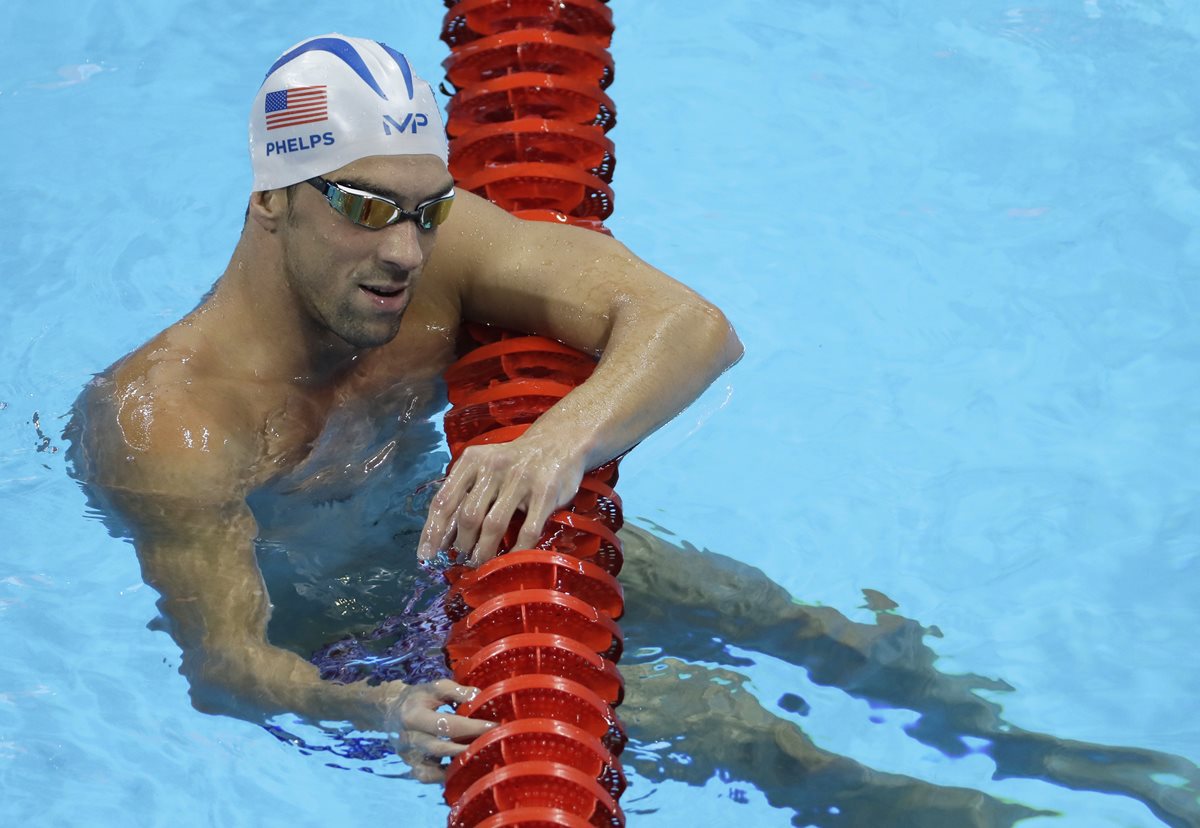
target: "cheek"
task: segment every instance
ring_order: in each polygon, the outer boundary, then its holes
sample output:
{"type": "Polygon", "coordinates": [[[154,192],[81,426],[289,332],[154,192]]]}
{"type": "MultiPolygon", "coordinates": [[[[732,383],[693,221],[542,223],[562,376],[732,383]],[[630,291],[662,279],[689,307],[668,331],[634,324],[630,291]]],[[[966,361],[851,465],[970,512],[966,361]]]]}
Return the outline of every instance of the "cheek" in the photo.
{"type": "Polygon", "coordinates": [[[422,254],[423,264],[427,264],[432,254],[439,235],[437,230],[432,231],[434,232],[421,234],[419,243],[422,254]]]}
{"type": "Polygon", "coordinates": [[[327,286],[336,282],[337,272],[347,270],[353,260],[353,254],[347,250],[342,250],[335,235],[328,232],[326,228],[319,226],[311,226],[291,234],[287,248],[287,263],[292,272],[304,282],[327,286]]]}
{"type": "Polygon", "coordinates": [[[345,292],[337,290],[339,282],[332,269],[334,264],[326,246],[322,245],[317,238],[296,239],[286,249],[286,259],[287,277],[292,289],[299,299],[312,312],[323,318],[345,301],[339,294],[345,292]]]}

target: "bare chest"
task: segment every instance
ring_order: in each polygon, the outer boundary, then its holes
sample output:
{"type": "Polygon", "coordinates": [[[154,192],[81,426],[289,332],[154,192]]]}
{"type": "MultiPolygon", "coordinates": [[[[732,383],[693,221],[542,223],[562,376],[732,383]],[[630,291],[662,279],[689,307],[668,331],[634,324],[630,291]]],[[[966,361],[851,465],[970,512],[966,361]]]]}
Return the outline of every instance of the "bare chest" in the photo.
{"type": "Polygon", "coordinates": [[[255,478],[262,484],[282,476],[331,477],[331,470],[379,465],[394,448],[395,436],[434,416],[445,402],[441,374],[453,359],[457,325],[433,325],[427,317],[412,320],[388,346],[360,355],[337,381],[320,386],[292,385],[276,388],[261,401],[255,431],[261,435],[255,478]]]}

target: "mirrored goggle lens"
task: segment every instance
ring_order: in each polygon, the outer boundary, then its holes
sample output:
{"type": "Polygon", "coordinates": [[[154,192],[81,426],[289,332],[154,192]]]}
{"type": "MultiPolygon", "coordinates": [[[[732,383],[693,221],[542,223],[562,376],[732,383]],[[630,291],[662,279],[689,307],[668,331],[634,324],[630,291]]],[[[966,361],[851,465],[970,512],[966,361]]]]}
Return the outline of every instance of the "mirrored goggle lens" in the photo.
{"type": "Polygon", "coordinates": [[[351,216],[352,220],[371,229],[380,229],[395,221],[399,214],[398,209],[393,205],[383,200],[364,196],[355,196],[361,203],[357,217],[351,216]]]}
{"type": "Polygon", "coordinates": [[[422,228],[430,229],[443,223],[448,218],[455,197],[451,194],[438,200],[422,205],[419,209],[418,220],[422,228]]]}
{"type": "Polygon", "coordinates": [[[369,211],[373,199],[340,189],[332,188],[327,192],[327,199],[332,207],[353,222],[365,225],[364,217],[369,211]]]}
{"type": "MultiPolygon", "coordinates": [[[[388,201],[339,189],[334,191],[330,200],[332,206],[355,223],[372,229],[381,229],[395,222],[404,214],[394,205],[388,201]]],[[[448,216],[453,202],[453,193],[443,198],[420,206],[416,214],[416,220],[423,229],[428,230],[444,222],[448,216]]]]}

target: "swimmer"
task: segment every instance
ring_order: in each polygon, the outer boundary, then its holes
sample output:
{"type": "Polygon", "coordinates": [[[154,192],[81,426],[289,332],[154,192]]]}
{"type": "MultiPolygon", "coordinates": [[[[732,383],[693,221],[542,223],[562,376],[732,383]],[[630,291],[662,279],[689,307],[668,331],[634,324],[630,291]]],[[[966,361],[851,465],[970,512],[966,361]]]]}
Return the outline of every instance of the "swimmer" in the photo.
{"type": "Polygon", "coordinates": [[[387,404],[388,391],[402,385],[435,393],[435,380],[452,361],[463,319],[546,335],[601,357],[593,376],[512,443],[469,448],[448,476],[432,504],[416,554],[427,560],[453,545],[475,566],[491,558],[514,513],[526,513],[517,546],[532,546],[550,513],[575,494],[584,473],[623,453],[682,410],[743,353],[737,336],[720,310],[602,233],[519,220],[470,192],[457,190],[448,171],[446,135],[431,88],[396,50],[374,41],[332,34],[306,40],[287,50],[268,70],[251,109],[249,132],[253,182],[243,230],[227,268],[195,310],[116,363],[90,390],[82,444],[93,472],[88,482],[129,525],[147,582],[157,590],[198,709],[255,718],[290,711],[312,720],[345,720],[364,730],[402,730],[414,748],[418,775],[437,777],[441,759],[461,751],[487,724],[437,711],[474,691],[446,680],[418,687],[343,685],[322,681],[313,665],[267,640],[271,604],[254,553],[258,527],[246,496],[302,463],[336,412],[387,404]]]}
{"type": "MultiPolygon", "coordinates": [[[[474,692],[453,682],[326,682],[287,636],[330,642],[318,623],[311,630],[274,572],[261,569],[255,542],[280,534],[313,573],[305,585],[347,583],[336,545],[360,554],[381,515],[361,520],[358,492],[381,479],[376,470],[406,464],[424,481],[432,477],[428,416],[445,402],[437,382],[454,355],[463,319],[541,333],[603,356],[596,373],[516,442],[467,451],[414,529],[410,545],[425,560],[454,545],[477,565],[494,555],[501,531],[518,510],[528,515],[517,545],[528,545],[551,510],[575,492],[583,472],[623,452],[680,411],[742,354],[739,341],[720,311],[605,236],[574,228],[519,221],[469,193],[452,189],[440,116],[430,90],[398,53],[374,42],[329,34],[291,48],[271,67],[252,107],[250,134],[254,181],[241,237],[227,269],[196,309],[98,376],[79,398],[70,430],[74,471],[103,512],[116,517],[135,544],[146,581],[159,592],[163,625],[178,644],[196,709],[261,722],[280,712],[405,735],[404,756],[419,779],[441,779],[444,762],[489,726],[442,709],[474,692]],[[303,537],[302,521],[321,525],[319,543],[303,537]],[[354,520],[329,520],[343,504],[354,520]],[[381,130],[386,117],[409,128],[381,130]]],[[[1170,825],[1193,825],[1194,808],[1162,779],[1183,779],[1189,792],[1200,788],[1200,772],[1178,757],[1062,740],[1010,726],[975,689],[1005,690],[1003,681],[939,673],[922,626],[887,611],[873,624],[855,623],[830,608],[804,606],[752,567],[626,529],[626,632],[630,640],[671,654],[652,663],[627,658],[622,719],[644,746],[669,738],[671,754],[656,761],[648,748],[628,757],[642,777],[703,783],[718,772],[755,785],[775,805],[792,809],[805,824],[1010,826],[1039,812],[977,792],[875,771],[815,746],[795,723],[766,708],[726,664],[725,644],[768,654],[877,707],[914,710],[921,718],[912,736],[955,756],[970,739],[983,740],[1000,773],[1137,797],[1170,825]]],[[[393,609],[368,576],[360,593],[338,593],[337,601],[378,619],[393,609]]],[[[380,555],[404,555],[390,527],[373,540],[380,555]]]]}

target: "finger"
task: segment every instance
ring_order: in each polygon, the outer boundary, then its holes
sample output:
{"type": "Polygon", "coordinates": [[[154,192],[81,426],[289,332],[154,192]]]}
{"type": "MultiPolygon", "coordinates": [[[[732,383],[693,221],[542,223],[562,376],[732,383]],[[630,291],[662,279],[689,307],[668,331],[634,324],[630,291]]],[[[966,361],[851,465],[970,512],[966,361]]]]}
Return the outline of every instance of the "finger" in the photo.
{"type": "Polygon", "coordinates": [[[430,560],[436,556],[438,552],[445,548],[449,538],[453,531],[453,515],[462,496],[453,487],[445,486],[435,497],[430,507],[417,550],[418,558],[422,560],[430,560]]]}
{"type": "MultiPolygon", "coordinates": [[[[406,740],[403,744],[394,744],[394,748],[397,754],[411,769],[413,778],[425,783],[434,783],[444,781],[446,773],[446,767],[441,764],[441,754],[435,755],[426,752],[424,744],[417,746],[406,740]]],[[[467,746],[457,746],[463,749],[467,746]]]]}
{"type": "Polygon", "coordinates": [[[396,752],[412,765],[421,761],[426,757],[452,757],[463,751],[478,737],[495,727],[495,723],[464,719],[473,725],[469,728],[464,728],[462,733],[454,734],[460,729],[453,724],[448,725],[448,736],[443,736],[424,732],[410,731],[394,742],[396,752]],[[484,724],[492,725],[489,727],[477,727],[484,724]]]}
{"type": "Polygon", "coordinates": [[[446,777],[446,768],[439,763],[431,760],[417,761],[410,761],[406,758],[402,756],[412,769],[412,777],[420,782],[427,783],[440,783],[444,781],[446,777]]]}
{"type": "Polygon", "coordinates": [[[445,712],[439,709],[444,704],[459,704],[473,700],[480,692],[478,688],[459,684],[450,679],[441,679],[424,686],[426,690],[420,702],[420,709],[411,712],[406,723],[411,733],[434,734],[443,739],[470,740],[494,728],[497,723],[482,719],[475,719],[445,712]]]}
{"type": "Polygon", "coordinates": [[[468,744],[476,738],[496,728],[498,723],[487,720],[470,718],[451,714],[446,716],[434,725],[439,731],[439,736],[444,731],[445,739],[460,744],[468,744]]]}
{"type": "Polygon", "coordinates": [[[452,520],[444,514],[435,501],[431,506],[426,522],[423,528],[417,550],[418,559],[425,561],[432,560],[442,550],[446,548],[448,537],[453,531],[452,520]]]}
{"type": "Polygon", "coordinates": [[[546,524],[555,507],[553,500],[543,495],[532,502],[526,513],[526,517],[514,545],[513,549],[525,549],[534,548],[540,539],[545,529],[546,524]]]}
{"type": "Polygon", "coordinates": [[[475,478],[474,468],[464,466],[460,463],[456,466],[433,499],[418,547],[418,559],[429,560],[436,556],[439,551],[446,548],[454,531],[453,519],[466,493],[474,482],[475,478]]]}
{"type": "Polygon", "coordinates": [[[477,543],[484,519],[491,510],[499,489],[498,483],[492,475],[479,478],[455,514],[456,531],[454,537],[454,545],[460,552],[470,553],[477,543]]]}
{"type": "Polygon", "coordinates": [[[445,523],[444,527],[439,535],[435,535],[429,544],[428,558],[418,558],[421,560],[430,560],[437,557],[441,552],[449,550],[452,546],[452,541],[457,530],[455,518],[452,514],[445,523]]]}
{"type": "Polygon", "coordinates": [[[520,498],[514,494],[503,494],[495,500],[482,525],[480,534],[469,559],[472,565],[479,566],[495,556],[501,540],[511,523],[514,515],[522,504],[520,498]]]}
{"type": "Polygon", "coordinates": [[[469,740],[496,727],[496,722],[483,719],[472,719],[452,713],[447,713],[437,708],[437,702],[431,699],[427,706],[409,713],[404,724],[410,737],[430,736],[442,739],[469,740]]]}
{"type": "Polygon", "coordinates": [[[440,703],[455,704],[472,701],[480,692],[479,688],[460,684],[450,679],[441,679],[427,684],[429,689],[440,703]]]}
{"type": "Polygon", "coordinates": [[[467,743],[494,728],[497,723],[481,719],[475,719],[437,711],[422,711],[411,716],[409,723],[409,730],[406,735],[410,743],[424,745],[430,740],[446,742],[467,743]]]}
{"type": "Polygon", "coordinates": [[[413,734],[408,741],[402,758],[413,765],[443,758],[451,758],[468,749],[470,743],[460,743],[452,741],[442,740],[427,734],[413,734]]]}

